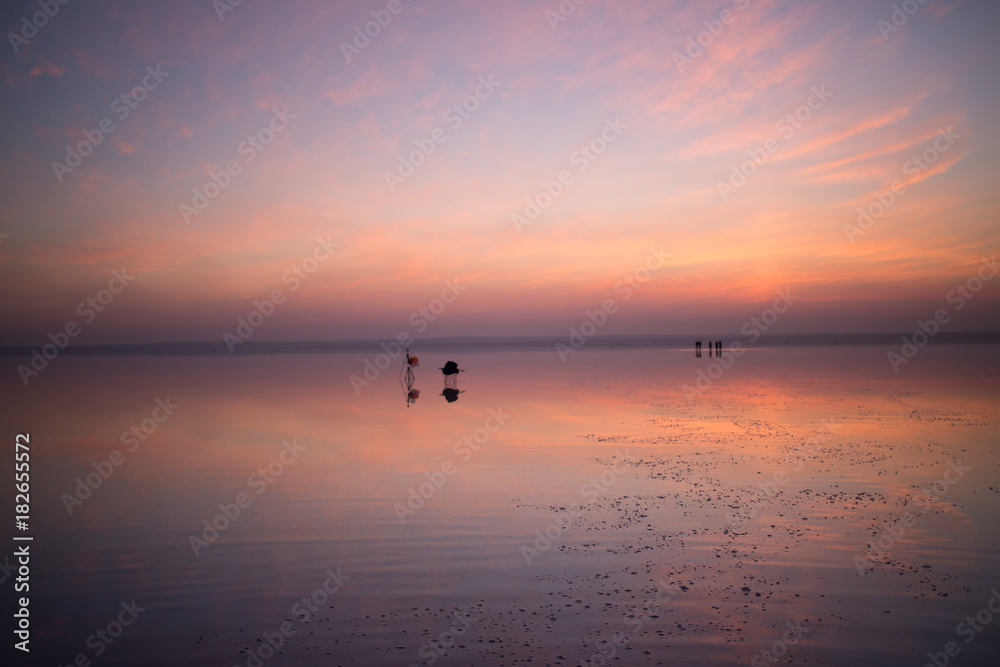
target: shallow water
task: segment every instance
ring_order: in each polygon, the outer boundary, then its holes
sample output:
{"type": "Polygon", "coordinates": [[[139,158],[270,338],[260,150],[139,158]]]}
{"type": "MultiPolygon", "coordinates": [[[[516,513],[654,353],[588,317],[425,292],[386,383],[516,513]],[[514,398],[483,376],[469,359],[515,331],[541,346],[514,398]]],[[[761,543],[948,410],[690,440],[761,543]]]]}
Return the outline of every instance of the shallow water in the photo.
{"type": "Polygon", "coordinates": [[[50,664],[69,664],[81,653],[96,664],[577,665],[604,651],[620,664],[744,664],[772,649],[779,664],[921,665],[952,640],[960,651],[953,664],[990,664],[1000,650],[1000,621],[982,623],[972,638],[957,626],[1000,589],[1000,348],[994,345],[931,346],[894,375],[883,345],[750,350],[725,369],[713,359],[678,350],[581,350],[562,363],[554,351],[460,352],[459,401],[446,403],[439,368],[451,354],[427,352],[416,374],[421,397],[407,408],[396,363],[356,394],[349,377],[363,372],[366,354],[348,353],[237,357],[61,357],[26,389],[8,372],[0,414],[9,434],[29,432],[32,452],[31,575],[32,654],[50,664]],[[124,461],[83,502],[66,506],[68,494],[117,449],[124,461]],[[119,440],[167,398],[177,406],[133,452],[119,440]],[[144,611],[109,644],[88,637],[111,624],[132,599],[144,611]],[[860,574],[856,563],[881,536],[883,547],[860,574]],[[234,520],[217,515],[240,498],[246,501],[234,520]],[[317,611],[295,605],[315,594],[317,611]],[[698,390],[699,371],[717,377],[698,390]],[[272,656],[264,636],[281,647],[272,656]],[[214,519],[218,533],[202,531],[214,519]]]}

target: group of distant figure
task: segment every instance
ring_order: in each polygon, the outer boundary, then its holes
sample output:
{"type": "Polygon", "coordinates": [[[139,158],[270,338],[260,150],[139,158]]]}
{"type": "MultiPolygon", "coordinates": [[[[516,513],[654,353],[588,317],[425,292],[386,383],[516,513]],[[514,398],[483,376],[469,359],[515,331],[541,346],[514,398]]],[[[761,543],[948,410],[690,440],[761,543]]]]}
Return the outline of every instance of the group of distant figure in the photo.
{"type": "MultiPolygon", "coordinates": [[[[714,348],[716,356],[721,357],[722,353],[722,341],[711,341],[707,343],[709,357],[713,357],[713,348],[714,348]]],[[[698,340],[695,344],[696,357],[702,357],[702,341],[698,340]]]]}

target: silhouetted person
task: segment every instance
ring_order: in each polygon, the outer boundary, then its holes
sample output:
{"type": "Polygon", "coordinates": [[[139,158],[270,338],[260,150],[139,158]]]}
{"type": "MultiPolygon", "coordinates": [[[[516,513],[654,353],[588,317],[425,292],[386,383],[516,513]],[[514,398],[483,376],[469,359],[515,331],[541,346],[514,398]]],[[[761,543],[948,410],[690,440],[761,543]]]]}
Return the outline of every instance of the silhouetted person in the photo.
{"type": "Polygon", "coordinates": [[[718,341],[716,345],[716,355],[717,357],[721,357],[722,349],[722,341],[718,341]]]}
{"type": "Polygon", "coordinates": [[[459,373],[464,371],[459,369],[457,363],[449,360],[445,364],[441,369],[444,377],[444,395],[449,403],[453,402],[458,399],[457,378],[459,373]]]}
{"type": "Polygon", "coordinates": [[[695,346],[696,357],[700,358],[702,355],[702,343],[699,339],[699,341],[696,341],[695,346]]]}
{"type": "Polygon", "coordinates": [[[407,407],[416,402],[420,395],[420,391],[414,387],[415,383],[415,375],[413,369],[419,365],[419,361],[417,357],[409,355],[409,350],[407,349],[403,368],[400,374],[400,380],[401,386],[405,384],[403,390],[406,395],[407,407]]]}

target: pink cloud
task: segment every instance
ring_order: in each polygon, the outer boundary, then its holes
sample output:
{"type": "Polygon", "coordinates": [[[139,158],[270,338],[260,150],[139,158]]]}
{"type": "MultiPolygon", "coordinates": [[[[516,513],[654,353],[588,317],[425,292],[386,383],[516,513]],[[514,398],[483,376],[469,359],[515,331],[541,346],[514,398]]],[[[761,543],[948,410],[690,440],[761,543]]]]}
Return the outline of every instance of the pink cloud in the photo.
{"type": "Polygon", "coordinates": [[[58,78],[59,77],[68,71],[68,68],[60,66],[48,61],[42,61],[41,63],[32,68],[29,75],[32,77],[44,75],[58,78]]]}

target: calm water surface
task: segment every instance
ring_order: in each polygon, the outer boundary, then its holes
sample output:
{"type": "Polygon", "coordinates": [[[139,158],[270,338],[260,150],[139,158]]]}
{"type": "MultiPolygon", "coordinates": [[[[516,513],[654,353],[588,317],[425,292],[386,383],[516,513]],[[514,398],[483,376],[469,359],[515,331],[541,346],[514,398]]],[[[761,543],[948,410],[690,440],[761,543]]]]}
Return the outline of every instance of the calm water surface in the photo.
{"type": "Polygon", "coordinates": [[[726,369],[684,350],[580,351],[562,364],[555,352],[461,352],[457,402],[441,397],[443,354],[422,354],[415,382],[422,396],[408,408],[394,365],[357,394],[348,378],[364,370],[362,354],[315,354],[248,357],[60,357],[27,389],[8,372],[0,412],[7,432],[32,434],[32,654],[43,664],[69,665],[81,653],[94,664],[195,665],[578,665],[604,652],[615,665],[761,664],[766,649],[779,664],[922,665],[953,640],[960,651],[952,665],[993,664],[1000,648],[1000,619],[959,635],[962,620],[984,608],[1000,584],[1000,366],[997,346],[955,345],[928,348],[895,375],[881,346],[751,350],[726,369]],[[177,406],[142,442],[121,443],[123,433],[153,416],[157,399],[177,406]],[[118,449],[121,463],[81,502],[70,501],[75,489],[118,449]],[[116,637],[98,638],[132,600],[143,611],[116,637]]]}

